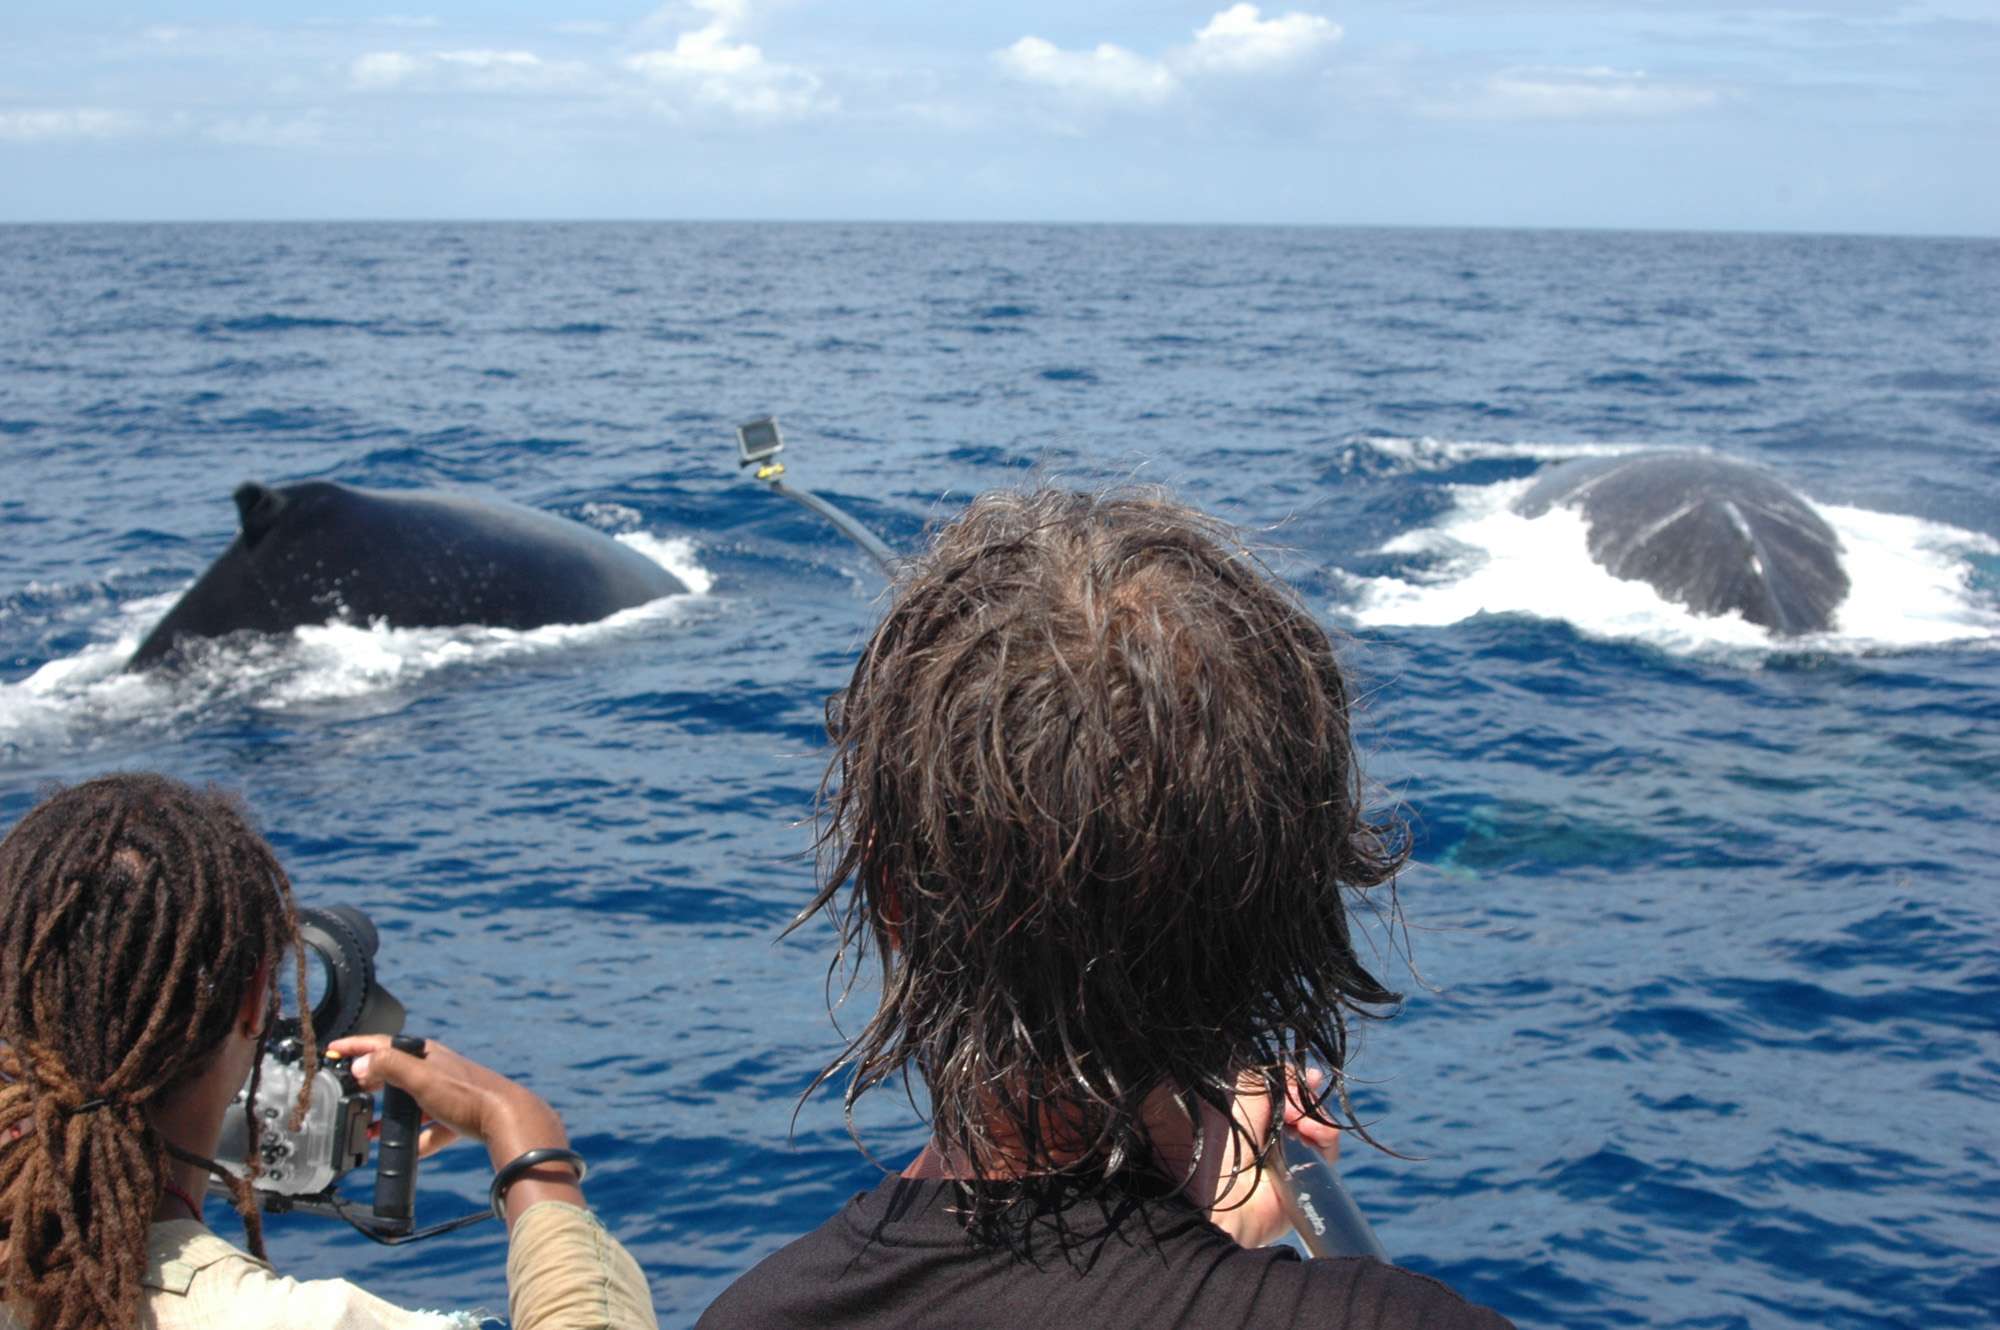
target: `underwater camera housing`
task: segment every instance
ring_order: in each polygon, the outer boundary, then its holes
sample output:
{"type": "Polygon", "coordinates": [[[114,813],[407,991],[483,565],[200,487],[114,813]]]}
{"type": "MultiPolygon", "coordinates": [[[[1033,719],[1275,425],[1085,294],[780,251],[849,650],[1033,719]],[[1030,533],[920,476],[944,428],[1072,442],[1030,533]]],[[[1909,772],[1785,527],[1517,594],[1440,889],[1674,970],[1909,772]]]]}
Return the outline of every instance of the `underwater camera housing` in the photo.
{"type": "MultiPolygon", "coordinates": [[[[254,1111],[258,1118],[260,1174],[252,1182],[259,1192],[294,1198],[321,1193],[367,1162],[374,1100],[339,1062],[322,1063],[315,1073],[307,1113],[298,1132],[288,1126],[304,1080],[302,1029],[297,1018],[286,1018],[275,1026],[257,1076],[240,1090],[233,1106],[254,1111]],[[258,1089],[254,1110],[247,1102],[252,1082],[258,1089]]],[[[319,992],[312,1011],[316,1040],[322,1044],[351,1034],[400,1034],[406,1018],[404,1006],[377,981],[374,963],[380,935],[365,914],[349,905],[299,911],[300,935],[318,974],[309,973],[309,989],[319,992]]],[[[217,1160],[240,1177],[245,1170],[248,1112],[226,1114],[217,1160]]]]}
{"type": "MultiPolygon", "coordinates": [[[[376,1241],[394,1245],[450,1231],[489,1216],[487,1211],[413,1233],[420,1111],[414,1099],[394,1086],[384,1091],[372,1211],[366,1213],[337,1190],[340,1179],[366,1165],[375,1125],[374,1100],[340,1059],[323,1060],[313,1074],[306,1113],[298,1130],[290,1129],[291,1115],[306,1082],[302,1022],[288,1017],[275,1025],[257,1072],[236,1096],[218,1144],[217,1163],[238,1177],[245,1176],[250,1116],[258,1121],[258,1175],[252,1180],[260,1209],[269,1212],[301,1211],[341,1218],[376,1241]]],[[[378,981],[374,962],[380,935],[365,914],[349,905],[299,911],[299,931],[309,959],[308,990],[315,1040],[321,1045],[354,1034],[400,1035],[407,1017],[403,1005],[378,981]]],[[[413,1040],[409,1050],[421,1053],[422,1043],[413,1040]]]]}
{"type": "MultiPolygon", "coordinates": [[[[285,1040],[268,1050],[258,1081],[259,1154],[260,1170],[252,1185],[260,1192],[299,1197],[323,1192],[348,1173],[367,1164],[374,1099],[356,1083],[343,1064],[322,1065],[315,1074],[308,1110],[298,1132],[288,1130],[292,1104],[296,1103],[304,1079],[303,1048],[296,1040],[285,1040]]],[[[245,1106],[248,1084],[233,1103],[219,1142],[217,1162],[239,1177],[244,1176],[247,1139],[246,1113],[235,1111],[245,1106]]]]}

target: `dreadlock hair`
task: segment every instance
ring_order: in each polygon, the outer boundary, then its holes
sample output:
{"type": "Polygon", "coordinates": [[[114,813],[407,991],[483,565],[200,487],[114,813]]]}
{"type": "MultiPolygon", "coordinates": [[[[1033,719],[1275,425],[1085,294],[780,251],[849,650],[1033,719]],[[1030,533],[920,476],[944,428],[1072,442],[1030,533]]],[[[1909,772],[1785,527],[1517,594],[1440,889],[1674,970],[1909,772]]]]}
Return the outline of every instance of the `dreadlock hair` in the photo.
{"type": "MultiPolygon", "coordinates": [[[[928,1086],[934,1140],[981,1179],[963,1189],[974,1234],[1001,1235],[1050,1182],[1088,1192],[1161,1178],[1141,1115],[1148,1096],[1167,1089],[1192,1123],[1200,1100],[1225,1111],[1245,1073],[1282,1097],[1287,1074],[1315,1062],[1330,1071],[1309,1110],[1358,1132],[1342,1083],[1350,1016],[1380,1016],[1399,999],[1364,968],[1351,942],[1343,891],[1391,883],[1409,851],[1402,822],[1368,815],[1349,725],[1349,690],[1326,630],[1226,525],[1151,489],[1098,495],[1044,489],[981,496],[899,572],[892,605],[827,714],[835,750],[821,788],[820,889],[797,923],[824,909],[834,920],[850,983],[871,946],[882,967],[880,1008],[814,1085],[850,1066],[846,1115],[869,1089],[914,1070],[928,1086]]],[[[1261,1159],[1283,1124],[1277,1113],[1264,1141],[1237,1132],[1243,1160],[1261,1159]]]]}
{"type": "MultiPolygon", "coordinates": [[[[305,961],[289,879],[230,797],[152,774],[110,775],[51,795],[27,814],[0,843],[0,1211],[0,1277],[7,1302],[32,1302],[35,1330],[125,1330],[139,1322],[148,1228],[163,1188],[170,1148],[149,1122],[147,1106],[208,1065],[228,1034],[261,965],[275,966],[288,947],[296,954],[300,994],[305,992],[305,961]]],[[[263,1256],[261,1225],[249,1181],[229,1177],[251,1250],[263,1256]]],[[[315,1056],[308,1012],[301,1012],[309,1081],[315,1056]]],[[[257,1158],[257,1116],[252,1113],[249,1162],[257,1158]]]]}

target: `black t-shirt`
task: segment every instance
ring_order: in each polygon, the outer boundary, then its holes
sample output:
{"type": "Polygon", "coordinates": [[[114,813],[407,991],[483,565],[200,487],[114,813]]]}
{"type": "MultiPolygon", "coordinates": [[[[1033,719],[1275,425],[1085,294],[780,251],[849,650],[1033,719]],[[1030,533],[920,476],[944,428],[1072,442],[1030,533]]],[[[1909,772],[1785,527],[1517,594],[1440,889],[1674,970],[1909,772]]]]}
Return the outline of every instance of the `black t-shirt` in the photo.
{"type": "Polygon", "coordinates": [[[954,1183],[891,1178],[871,1192],[858,1195],[825,1225],[768,1257],[732,1285],[699,1320],[697,1330],[920,1330],[925,1327],[1007,1330],[1065,1330],[1069,1327],[1217,1327],[1312,1327],[1339,1330],[1503,1330],[1510,1324],[1492,1311],[1471,1305],[1438,1281],[1368,1259],[1301,1260],[1289,1247],[1244,1249],[1183,1199],[1072,1202],[1033,1225],[1025,1252],[974,1243],[957,1214],[954,1183]]]}

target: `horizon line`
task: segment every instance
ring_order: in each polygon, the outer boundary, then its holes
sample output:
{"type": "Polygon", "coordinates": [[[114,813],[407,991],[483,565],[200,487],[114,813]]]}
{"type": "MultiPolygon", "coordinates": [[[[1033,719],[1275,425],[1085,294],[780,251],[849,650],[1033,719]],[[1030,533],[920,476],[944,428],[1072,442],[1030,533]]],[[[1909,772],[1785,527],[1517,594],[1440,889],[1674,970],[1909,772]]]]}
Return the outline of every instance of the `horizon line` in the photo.
{"type": "Polygon", "coordinates": [[[1331,221],[1270,221],[1176,220],[905,218],[855,217],[790,218],[702,216],[670,217],[627,216],[452,217],[325,216],[313,217],[0,218],[0,228],[61,227],[237,226],[800,226],[1063,228],[1409,231],[1685,236],[1970,241],[2000,240],[2000,231],[1985,233],[1952,231],[1918,232],[1859,229],[1802,230],[1776,227],[1734,226],[1708,227],[1533,223],[1527,224],[1331,221]]]}

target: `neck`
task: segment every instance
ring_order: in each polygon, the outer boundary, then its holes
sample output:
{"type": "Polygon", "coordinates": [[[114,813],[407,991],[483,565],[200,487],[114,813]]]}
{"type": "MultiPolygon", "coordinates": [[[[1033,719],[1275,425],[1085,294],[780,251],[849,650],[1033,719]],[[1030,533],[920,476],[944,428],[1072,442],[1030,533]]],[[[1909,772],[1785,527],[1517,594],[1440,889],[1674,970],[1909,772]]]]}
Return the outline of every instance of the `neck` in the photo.
{"type": "Polygon", "coordinates": [[[208,1174],[204,1170],[172,1160],[166,1172],[166,1182],[153,1214],[153,1222],[188,1219],[205,1222],[201,1207],[201,1200],[206,1190],[208,1174]]]}
{"type": "Polygon", "coordinates": [[[196,1082],[183,1093],[170,1095],[158,1102],[149,1115],[156,1133],[172,1148],[165,1156],[164,1187],[154,1209],[154,1221],[192,1218],[202,1220],[201,1201],[208,1187],[210,1174],[203,1165],[181,1157],[189,1154],[212,1159],[220,1134],[223,1114],[228,1104],[214,1102],[216,1096],[196,1082]],[[186,1201],[174,1194],[174,1188],[185,1194],[186,1201]]]}
{"type": "MultiPolygon", "coordinates": [[[[1149,1095],[1142,1108],[1142,1125],[1161,1169],[1168,1178],[1185,1178],[1182,1194],[1199,1208],[1212,1208],[1220,1194],[1226,1156],[1235,1146],[1227,1117],[1205,1103],[1197,1104],[1197,1120],[1191,1123],[1171,1090],[1162,1086],[1149,1095]]],[[[1046,1149],[1034,1161],[1006,1149],[1018,1136],[1002,1123],[988,1122],[988,1132],[1001,1148],[999,1163],[981,1165],[934,1137],[900,1174],[912,1180],[941,1179],[1007,1181],[1054,1172],[1083,1158],[1080,1150],[1046,1149]]],[[[1048,1119],[1059,1120],[1066,1116],[1058,1110],[1046,1110],[1048,1119]]]]}

